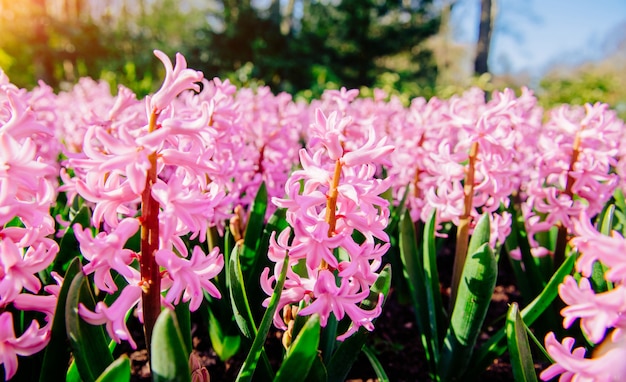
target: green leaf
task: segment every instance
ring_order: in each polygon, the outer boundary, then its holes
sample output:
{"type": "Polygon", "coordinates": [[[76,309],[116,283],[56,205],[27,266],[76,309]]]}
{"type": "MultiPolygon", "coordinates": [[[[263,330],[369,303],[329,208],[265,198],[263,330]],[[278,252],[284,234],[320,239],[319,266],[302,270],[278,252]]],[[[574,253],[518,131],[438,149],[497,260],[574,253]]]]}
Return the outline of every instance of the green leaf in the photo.
{"type": "Polygon", "coordinates": [[[380,382],[389,382],[390,380],[380,362],[374,353],[368,346],[364,346],[363,351],[367,357],[375,372],[377,376],[377,380],[380,382]]]}
{"type": "Polygon", "coordinates": [[[406,201],[411,188],[407,185],[404,192],[403,196],[398,205],[394,207],[392,207],[390,215],[389,222],[388,226],[385,228],[385,232],[391,236],[397,228],[399,223],[407,211],[406,206],[406,201]]]}
{"type": "Polygon", "coordinates": [[[508,210],[512,217],[512,231],[506,240],[506,245],[509,252],[516,248],[520,248],[521,257],[521,261],[511,260],[516,279],[524,300],[527,303],[540,293],[544,286],[547,279],[542,272],[540,265],[536,258],[532,255],[527,231],[526,230],[524,218],[520,210],[520,202],[516,196],[511,203],[508,210]]]}
{"type": "MultiPolygon", "coordinates": [[[[241,382],[250,381],[254,374],[260,355],[265,354],[263,346],[267,336],[282,293],[287,272],[289,258],[287,254],[284,259],[282,269],[275,286],[266,311],[264,315],[249,352],[239,372],[236,380],[241,382]]],[[[267,372],[272,373],[270,366],[266,366],[267,372]]],[[[269,365],[268,360],[264,364],[269,365]]]]}
{"type": "Polygon", "coordinates": [[[274,265],[267,256],[270,238],[273,232],[276,232],[276,235],[280,234],[285,228],[289,226],[286,220],[286,209],[278,209],[270,218],[263,231],[260,243],[256,250],[254,266],[244,274],[244,280],[247,286],[246,290],[249,303],[253,311],[255,322],[259,322],[264,314],[264,309],[262,306],[262,302],[267,296],[260,286],[259,279],[264,268],[268,268],[272,269],[274,265]]]}
{"type": "Polygon", "coordinates": [[[309,370],[307,377],[303,380],[306,382],[327,382],[328,378],[326,366],[320,356],[316,356],[314,359],[313,364],[309,370]]]}
{"type": "Polygon", "coordinates": [[[255,263],[258,258],[257,251],[260,245],[265,224],[265,215],[267,210],[268,196],[266,187],[264,182],[262,182],[255,198],[250,208],[250,213],[244,234],[243,250],[240,256],[240,261],[242,270],[242,274],[247,275],[248,271],[253,268],[255,263]]]}
{"type": "Polygon", "coordinates": [[[422,262],[424,271],[425,285],[428,315],[431,335],[435,336],[432,340],[436,346],[433,347],[434,354],[439,355],[439,345],[444,336],[445,312],[441,297],[440,286],[437,265],[436,236],[436,211],[433,210],[426,223],[423,235],[422,246],[422,250],[423,258],[422,262]]]}
{"type": "Polygon", "coordinates": [[[69,262],[78,257],[82,259],[82,255],[80,251],[80,246],[74,234],[73,227],[76,224],[80,224],[84,228],[90,227],[90,216],[91,214],[89,208],[85,205],[83,205],[74,217],[59,244],[59,252],[55,259],[52,270],[59,273],[63,274],[66,270],[69,262]]]}
{"type": "Polygon", "coordinates": [[[526,275],[521,260],[514,259],[511,255],[511,252],[517,249],[520,251],[530,251],[530,248],[526,239],[527,236],[524,224],[518,224],[515,209],[511,206],[508,211],[512,213],[511,233],[505,238],[505,248],[507,252],[509,261],[515,276],[517,286],[524,302],[527,303],[536,295],[534,286],[532,287],[529,279],[526,275]],[[525,241],[525,245],[521,244],[525,241]]]}
{"type": "Polygon", "coordinates": [[[610,235],[612,230],[614,217],[615,213],[615,205],[611,204],[607,204],[601,213],[598,217],[598,228],[597,226],[598,231],[604,235],[610,235]]]}
{"type": "Polygon", "coordinates": [[[109,365],[105,370],[98,378],[95,382],[129,382],[131,375],[131,364],[129,359],[127,355],[122,355],[122,356],[109,365]]]}
{"type": "Polygon", "coordinates": [[[515,381],[528,381],[530,382],[537,381],[533,360],[524,323],[520,315],[517,303],[513,303],[509,308],[507,315],[506,323],[505,327],[509,352],[513,374],[515,381]]]}
{"type": "Polygon", "coordinates": [[[444,342],[439,367],[439,374],[444,381],[452,380],[462,375],[468,365],[477,338],[480,332],[491,300],[497,277],[497,264],[491,248],[485,243],[467,257],[465,262],[456,300],[452,314],[450,324],[444,342]]]}
{"type": "Polygon", "coordinates": [[[191,331],[191,312],[189,308],[189,302],[182,302],[175,306],[175,313],[177,321],[183,339],[188,359],[193,349],[191,331]]]}
{"type": "MultiPolygon", "coordinates": [[[[343,341],[336,349],[327,366],[328,382],[343,382],[352,367],[363,347],[370,333],[365,328],[361,327],[357,332],[343,341]]],[[[370,289],[370,295],[362,305],[371,307],[377,304],[379,294],[388,295],[391,284],[391,267],[388,263],[381,271],[376,281],[370,289]]]]}
{"type": "MultiPolygon", "coordinates": [[[[605,292],[613,289],[613,283],[607,281],[605,277],[608,267],[599,261],[595,261],[592,267],[591,283],[594,291],[597,293],[605,292]]],[[[611,204],[606,206],[598,217],[598,226],[597,228],[600,233],[607,236],[611,234],[613,226],[613,222],[615,214],[615,205],[611,204]]]]}
{"type": "Polygon", "coordinates": [[[274,382],[284,382],[303,379],[307,376],[312,365],[316,357],[318,357],[318,348],[320,337],[320,320],[319,315],[313,315],[306,323],[288,350],[282,364],[275,377],[274,382]]]}
{"type": "MultiPolygon", "coordinates": [[[[422,259],[423,254],[420,253],[417,244],[415,227],[408,210],[406,210],[403,217],[400,222],[400,228],[399,243],[403,274],[407,282],[411,300],[416,318],[421,341],[426,353],[426,357],[429,364],[429,368],[432,374],[436,376],[439,352],[439,334],[435,331],[437,323],[431,323],[430,317],[429,300],[434,303],[435,297],[429,298],[427,289],[433,284],[426,281],[422,259]]],[[[429,230],[430,226],[426,226],[424,232],[425,237],[430,234],[429,230]]],[[[431,243],[425,244],[429,252],[432,248],[431,243]]],[[[428,254],[430,259],[431,253],[428,254]]]]}
{"type": "MultiPolygon", "coordinates": [[[[542,292],[527,306],[521,312],[521,317],[528,326],[532,325],[539,316],[552,304],[558,293],[558,287],[563,281],[565,277],[570,274],[574,266],[576,256],[570,255],[554,274],[542,292]]],[[[507,347],[505,339],[504,327],[491,336],[478,350],[474,355],[471,362],[472,368],[465,374],[469,376],[476,375],[481,372],[497,357],[503,354],[507,347]]]]}
{"type": "Polygon", "coordinates": [[[243,335],[248,338],[252,339],[256,333],[256,327],[248,301],[239,259],[239,254],[241,249],[241,245],[236,245],[233,249],[230,257],[226,283],[229,291],[232,307],[235,319],[243,335]]]}
{"type": "Polygon", "coordinates": [[[488,244],[489,242],[491,232],[490,225],[489,214],[485,213],[480,218],[478,222],[475,227],[468,245],[467,253],[470,254],[477,252],[480,247],[484,244],[488,244]]]}
{"type": "Polygon", "coordinates": [[[220,322],[209,308],[208,310],[209,316],[209,335],[213,349],[222,361],[226,361],[236,354],[239,350],[241,345],[241,338],[238,332],[233,334],[229,329],[231,326],[236,325],[233,321],[229,322],[225,325],[220,322]]]}
{"type": "Polygon", "coordinates": [[[153,382],[168,381],[189,381],[191,375],[189,367],[189,359],[184,342],[174,311],[166,308],[160,314],[156,321],[153,331],[150,353],[151,360],[150,361],[153,382]]]}
{"type": "MultiPolygon", "coordinates": [[[[114,361],[108,347],[108,341],[102,326],[94,326],[83,321],[78,314],[78,307],[80,302],[88,309],[93,311],[95,307],[95,300],[87,279],[82,272],[78,272],[71,282],[67,298],[65,313],[65,317],[66,329],[78,371],[83,381],[88,382],[95,381],[98,376],[114,361]]],[[[70,282],[66,278],[65,282],[70,282]]]]}
{"type": "Polygon", "coordinates": [[[57,300],[57,304],[52,325],[50,341],[45,350],[43,362],[41,369],[39,378],[40,382],[53,380],[60,381],[65,380],[71,355],[67,340],[67,335],[65,317],[67,298],[71,282],[78,273],[82,271],[79,257],[75,258],[68,267],[64,277],[65,281],[61,286],[57,300]]]}
{"type": "MultiPolygon", "coordinates": [[[[327,324],[321,331],[319,348],[321,352],[322,358],[324,362],[328,361],[332,355],[335,348],[338,327],[339,323],[337,319],[333,313],[328,319],[327,324]]],[[[295,332],[295,326],[294,329],[295,332]]]]}

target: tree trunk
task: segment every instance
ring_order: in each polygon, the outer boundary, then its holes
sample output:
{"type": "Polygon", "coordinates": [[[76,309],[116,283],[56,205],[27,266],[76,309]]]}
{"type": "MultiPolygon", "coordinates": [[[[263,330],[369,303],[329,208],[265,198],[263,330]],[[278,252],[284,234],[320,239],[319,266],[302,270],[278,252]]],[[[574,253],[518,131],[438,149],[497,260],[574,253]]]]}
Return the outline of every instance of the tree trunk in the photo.
{"type": "Polygon", "coordinates": [[[488,63],[489,52],[493,26],[493,12],[495,0],[481,0],[481,11],[479,27],[479,34],[476,49],[476,53],[474,69],[475,74],[479,76],[489,72],[488,63]]]}

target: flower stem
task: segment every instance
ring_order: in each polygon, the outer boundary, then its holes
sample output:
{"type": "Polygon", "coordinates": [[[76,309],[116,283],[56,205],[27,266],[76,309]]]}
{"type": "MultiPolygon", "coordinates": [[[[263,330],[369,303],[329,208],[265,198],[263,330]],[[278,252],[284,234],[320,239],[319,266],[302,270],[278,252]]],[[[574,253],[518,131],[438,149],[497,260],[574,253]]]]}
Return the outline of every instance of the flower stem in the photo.
{"type": "Polygon", "coordinates": [[[457,293],[467,253],[469,241],[469,233],[471,222],[471,213],[473,205],[475,170],[479,146],[477,142],[473,142],[470,148],[468,167],[464,184],[464,211],[460,218],[459,225],[457,229],[456,247],[451,285],[450,311],[454,306],[457,293]]]}
{"type": "MultiPolygon", "coordinates": [[[[567,239],[568,231],[561,221],[558,226],[558,231],[554,254],[554,269],[558,269],[565,259],[565,252],[567,244],[567,239]]],[[[580,145],[581,143],[580,130],[575,137],[573,145],[573,150],[569,168],[567,178],[564,194],[569,196],[573,204],[573,193],[572,188],[575,180],[572,174],[580,153],[580,145]]],[[[584,125],[581,130],[584,129],[584,125]]]]}
{"type": "Polygon", "coordinates": [[[332,180],[331,187],[329,191],[329,196],[327,201],[326,216],[326,221],[329,225],[328,234],[329,237],[333,236],[336,226],[336,209],[338,193],[338,189],[342,166],[340,159],[337,159],[332,180]]]}
{"type": "MultiPolygon", "coordinates": [[[[337,159],[336,162],[332,181],[331,182],[331,188],[330,188],[327,202],[326,211],[325,221],[329,224],[328,233],[328,237],[333,237],[336,226],[336,207],[337,203],[338,191],[339,182],[341,174],[342,166],[340,159],[337,159]]],[[[328,269],[328,264],[323,259],[319,269],[328,269]]]]}
{"type": "MultiPolygon", "coordinates": [[[[147,173],[146,184],[145,188],[142,194],[141,219],[141,247],[140,268],[142,283],[142,305],[144,320],[144,331],[148,352],[150,349],[152,331],[157,318],[161,312],[160,290],[161,276],[159,271],[159,267],[155,259],[155,253],[159,247],[159,223],[158,219],[159,209],[159,204],[153,197],[151,193],[151,187],[156,181],[157,177],[156,166],[157,155],[155,151],[148,156],[151,166],[147,173]]],[[[149,131],[155,131],[158,114],[152,113],[150,120],[149,131]]]]}

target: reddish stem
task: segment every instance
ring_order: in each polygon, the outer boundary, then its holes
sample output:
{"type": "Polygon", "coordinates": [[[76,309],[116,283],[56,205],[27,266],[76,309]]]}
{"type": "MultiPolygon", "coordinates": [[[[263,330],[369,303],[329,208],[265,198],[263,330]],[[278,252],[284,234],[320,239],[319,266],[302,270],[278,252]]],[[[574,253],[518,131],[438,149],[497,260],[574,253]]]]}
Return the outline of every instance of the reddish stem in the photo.
{"type": "MultiPolygon", "coordinates": [[[[565,258],[565,254],[567,243],[568,229],[560,222],[558,226],[558,231],[554,254],[554,269],[557,269],[563,262],[565,258]]],[[[580,153],[580,147],[581,141],[580,132],[577,132],[573,145],[573,150],[569,168],[567,178],[564,194],[569,196],[573,203],[573,193],[572,188],[575,180],[572,174],[580,153]]],[[[581,130],[584,129],[584,125],[581,130]]]]}
{"type": "MultiPolygon", "coordinates": [[[[158,218],[159,210],[159,204],[153,197],[151,193],[152,185],[156,183],[157,178],[156,165],[157,153],[151,153],[148,157],[151,167],[148,171],[146,181],[146,185],[142,194],[141,219],[141,247],[140,268],[142,284],[142,304],[144,320],[144,331],[148,352],[150,348],[153,327],[161,311],[160,291],[161,275],[159,271],[159,267],[155,259],[155,253],[159,248],[159,222],[158,218]]],[[[149,132],[156,130],[156,120],[159,114],[153,113],[150,119],[149,132]]]]}

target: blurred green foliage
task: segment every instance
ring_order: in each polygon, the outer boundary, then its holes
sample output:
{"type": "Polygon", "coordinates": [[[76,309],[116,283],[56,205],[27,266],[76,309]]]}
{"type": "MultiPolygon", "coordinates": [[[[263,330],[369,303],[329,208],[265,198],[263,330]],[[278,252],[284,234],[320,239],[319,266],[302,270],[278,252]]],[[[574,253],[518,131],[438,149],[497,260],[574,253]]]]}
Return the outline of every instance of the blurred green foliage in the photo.
{"type": "MultiPolygon", "coordinates": [[[[155,91],[163,75],[163,66],[152,54],[153,49],[160,49],[172,57],[179,51],[185,56],[190,67],[203,71],[206,77],[227,78],[237,86],[255,87],[268,84],[274,92],[285,91],[307,100],[318,97],[325,89],[360,88],[364,95],[372,94],[372,88],[380,88],[408,103],[415,96],[448,98],[475,85],[488,92],[506,87],[519,89],[528,79],[485,76],[452,80],[455,76],[437,54],[453,55],[440,25],[445,7],[433,0],[122,0],[104,2],[99,0],[0,0],[0,65],[12,82],[21,87],[32,88],[40,79],[57,89],[63,89],[84,75],[110,82],[113,92],[118,84],[123,84],[142,96],[155,91]]],[[[540,103],[547,109],[562,103],[606,102],[616,109],[622,118],[626,118],[626,80],[623,74],[626,60],[621,56],[610,64],[603,63],[567,71],[557,70],[547,75],[534,87],[540,103]]],[[[455,60],[463,60],[464,52],[455,52],[455,60]]],[[[455,73],[463,70],[455,66],[455,73]]]]}
{"type": "Polygon", "coordinates": [[[176,51],[184,54],[190,67],[203,71],[207,77],[228,78],[236,84],[249,86],[264,84],[275,90],[317,96],[326,88],[392,85],[397,91],[413,93],[433,88],[437,75],[437,68],[431,52],[422,43],[438,31],[440,19],[432,0],[392,1],[370,0],[286,0],[249,1],[215,0],[202,2],[169,0],[136,1],[122,0],[104,5],[96,0],[24,0],[15,4],[0,0],[0,64],[13,82],[22,87],[32,87],[39,78],[56,88],[75,81],[82,76],[107,79],[111,84],[124,84],[141,95],[153,90],[153,79],[162,77],[162,65],[152,55],[152,49],[160,49],[172,57],[176,51]]]}
{"type": "Polygon", "coordinates": [[[542,79],[537,94],[540,103],[547,109],[563,104],[570,104],[581,105],[588,103],[602,102],[607,103],[616,110],[621,119],[626,119],[626,80],[623,75],[623,71],[626,66],[623,62],[619,65],[612,65],[617,63],[610,60],[601,65],[597,65],[580,68],[565,76],[561,73],[551,73],[542,79]]]}

